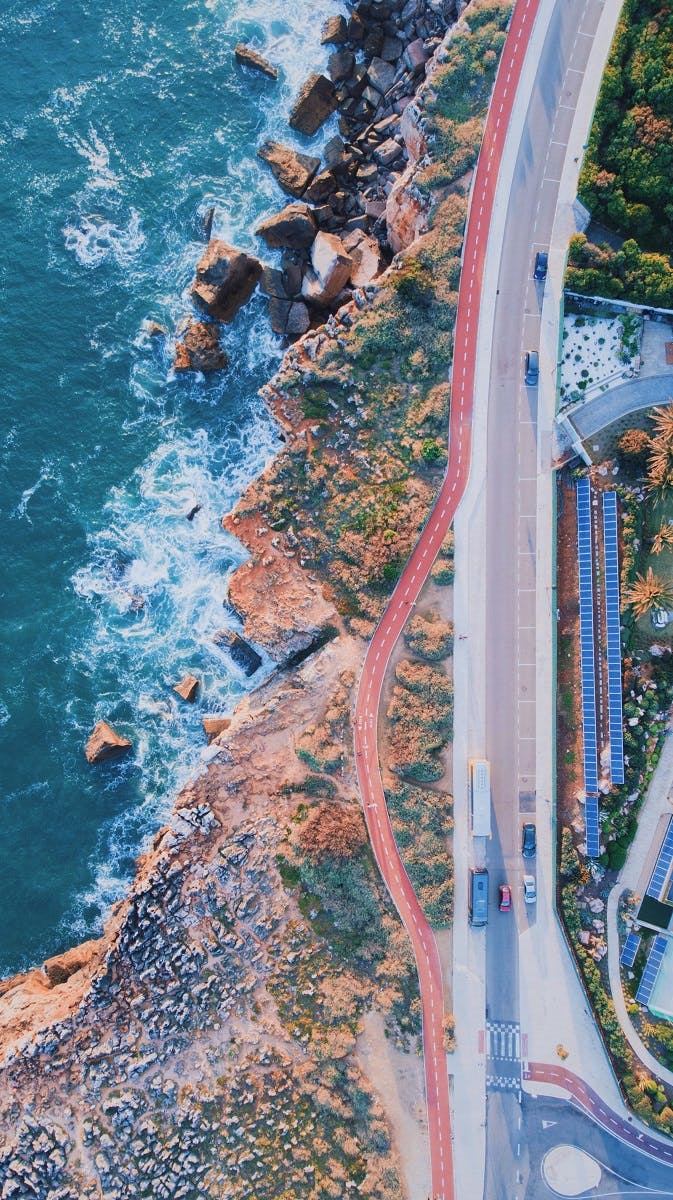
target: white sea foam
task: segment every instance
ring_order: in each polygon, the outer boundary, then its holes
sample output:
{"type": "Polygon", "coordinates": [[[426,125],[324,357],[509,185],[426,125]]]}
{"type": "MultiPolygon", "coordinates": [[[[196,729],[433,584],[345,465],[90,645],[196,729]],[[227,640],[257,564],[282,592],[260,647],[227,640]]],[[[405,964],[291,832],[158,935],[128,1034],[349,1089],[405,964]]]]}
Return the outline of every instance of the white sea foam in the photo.
{"type": "Polygon", "coordinates": [[[121,267],[129,266],[144,244],[145,238],[141,228],[140,214],[132,208],[126,225],[121,227],[113,222],[97,215],[82,216],[77,225],[69,223],[63,230],[66,248],[74,253],[81,266],[96,267],[111,260],[121,267]]]}
{"type": "Polygon", "coordinates": [[[10,721],[11,717],[10,711],[4,701],[0,698],[0,727],[4,726],[10,721]]]}
{"type": "Polygon", "coordinates": [[[10,519],[26,519],[31,525],[32,522],[27,510],[30,502],[32,498],[44,483],[53,481],[56,477],[54,463],[48,459],[43,461],[40,471],[37,478],[34,483],[24,490],[15,508],[10,512],[10,519]]]}

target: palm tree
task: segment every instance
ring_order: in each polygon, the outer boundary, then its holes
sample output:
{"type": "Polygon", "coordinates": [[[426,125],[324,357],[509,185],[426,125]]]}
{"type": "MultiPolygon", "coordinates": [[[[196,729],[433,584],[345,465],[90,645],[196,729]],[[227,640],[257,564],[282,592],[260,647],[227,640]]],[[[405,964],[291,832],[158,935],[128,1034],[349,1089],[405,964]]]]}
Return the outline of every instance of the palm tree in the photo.
{"type": "Polygon", "coordinates": [[[670,582],[654,574],[650,566],[645,575],[638,574],[632,586],[627,593],[625,598],[632,608],[636,618],[642,617],[654,609],[661,609],[668,610],[673,604],[673,587],[670,582]]]}
{"type": "Polygon", "coordinates": [[[654,536],[652,543],[652,551],[655,555],[661,553],[665,546],[673,546],[673,526],[665,521],[654,536]]]}
{"type": "Polygon", "coordinates": [[[651,493],[658,493],[658,498],[662,499],[665,493],[673,487],[673,444],[668,445],[655,442],[648,461],[648,468],[646,480],[646,489],[651,493]]]}
{"type": "Polygon", "coordinates": [[[673,442],[673,404],[669,404],[664,407],[658,407],[654,409],[652,416],[652,421],[654,428],[654,440],[660,440],[666,445],[670,446],[673,442]]]}

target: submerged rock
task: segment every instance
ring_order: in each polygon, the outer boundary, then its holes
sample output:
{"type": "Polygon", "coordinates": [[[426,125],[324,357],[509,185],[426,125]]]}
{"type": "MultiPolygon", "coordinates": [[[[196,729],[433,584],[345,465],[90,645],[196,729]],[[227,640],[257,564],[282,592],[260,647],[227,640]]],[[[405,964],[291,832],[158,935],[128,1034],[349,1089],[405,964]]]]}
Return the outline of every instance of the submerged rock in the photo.
{"type": "Polygon", "coordinates": [[[180,683],[174,686],[173,690],[184,700],[191,703],[195,701],[197,692],[200,685],[199,679],[191,674],[187,674],[180,683]]]}
{"type": "Polygon", "coordinates": [[[195,305],[220,322],[230,323],[238,311],[252,296],[262,272],[262,265],[259,260],[229,245],[221,239],[211,239],[196,267],[196,279],[192,287],[192,297],[195,305]]]}
{"type": "Polygon", "coordinates": [[[309,300],[317,304],[327,304],[336,297],[348,281],[352,267],[352,260],[347,252],[341,239],[332,234],[320,231],[313,244],[311,258],[311,265],[304,278],[302,286],[302,294],[309,300]]]}
{"type": "Polygon", "coordinates": [[[278,79],[278,70],[271,64],[260,54],[251,47],[242,42],[236,45],[234,52],[236,60],[239,64],[262,73],[273,79],[278,79]]]}
{"type": "Polygon", "coordinates": [[[182,341],[176,345],[174,368],[176,372],[195,371],[207,373],[226,368],[229,360],[226,354],[220,345],[217,327],[213,324],[190,320],[182,341]]]}
{"type": "Polygon", "coordinates": [[[292,196],[301,197],[320,167],[320,159],[300,153],[281,143],[269,140],[263,143],[257,151],[258,156],[267,163],[281,187],[292,196]]]}
{"type": "Polygon", "coordinates": [[[219,645],[224,645],[228,647],[232,659],[245,673],[249,677],[257,671],[262,663],[262,659],[256,650],[238,634],[230,630],[220,630],[214,636],[214,641],[219,645]]]}
{"type": "Polygon", "coordinates": [[[105,721],[99,721],[95,726],[86,744],[85,753],[88,763],[96,764],[108,758],[125,753],[132,748],[132,742],[119,734],[105,721]]]}
{"type": "Polygon", "coordinates": [[[262,222],[255,230],[256,234],[262,237],[269,248],[307,249],[312,244],[317,232],[317,225],[311,210],[306,204],[293,203],[288,205],[280,212],[262,222]]]}
{"type": "Polygon", "coordinates": [[[309,136],[313,135],[335,110],[338,103],[335,89],[332,81],[325,76],[314,72],[303,84],[289,117],[290,127],[309,136]]]}

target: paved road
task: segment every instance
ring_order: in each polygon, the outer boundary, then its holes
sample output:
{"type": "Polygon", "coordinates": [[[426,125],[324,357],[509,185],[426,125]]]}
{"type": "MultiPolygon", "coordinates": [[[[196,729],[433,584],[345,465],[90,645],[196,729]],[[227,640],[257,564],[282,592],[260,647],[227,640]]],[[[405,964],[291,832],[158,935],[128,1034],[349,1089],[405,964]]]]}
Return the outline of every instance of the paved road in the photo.
{"type": "Polygon", "coordinates": [[[655,1135],[646,1133],[641,1125],[624,1118],[609,1108],[599,1095],[574,1073],[561,1066],[530,1062],[526,1072],[526,1078],[533,1082],[551,1083],[563,1088],[570,1094],[575,1103],[587,1112],[597,1124],[627,1144],[663,1164],[673,1165],[673,1146],[669,1140],[664,1141],[655,1135]]]}
{"type": "Polygon", "coordinates": [[[485,251],[504,139],[529,37],[539,0],[517,0],[504,49],[486,124],[473,190],[465,240],[456,325],[447,473],[440,494],[375,633],[366,656],[356,702],[355,737],[356,763],[370,839],[377,863],[411,939],[419,974],[422,1008],[424,1061],[433,1196],[442,1200],[453,1198],[454,1192],[447,1065],[443,1044],[443,993],[440,961],[433,933],[425,919],[399,857],[386,807],[378,761],[377,720],[382,686],[390,654],[448,530],[466,485],[470,460],[472,406],[476,352],[476,336],[485,251]]]}
{"type": "Polygon", "coordinates": [[[555,1148],[579,1147],[599,1164],[602,1176],[597,1187],[588,1194],[593,1197],[608,1196],[613,1200],[626,1200],[637,1196],[655,1198],[673,1197],[673,1168],[656,1162],[639,1149],[634,1149],[593,1121],[583,1110],[570,1106],[564,1101],[543,1095],[531,1096],[524,1095],[522,1111],[521,1142],[533,1164],[524,1193],[525,1200],[553,1200],[559,1193],[549,1187],[545,1179],[545,1156],[555,1148]]]}
{"type": "MultiPolygon", "coordinates": [[[[536,78],[517,154],[506,221],[494,317],[489,394],[486,493],[486,644],[487,684],[484,749],[492,770],[494,836],[486,852],[492,891],[492,917],[486,933],[486,1013],[487,1023],[519,1024],[519,937],[541,937],[554,915],[541,894],[537,906],[523,905],[522,884],[524,870],[536,874],[538,864],[521,858],[521,824],[536,819],[536,619],[538,434],[537,389],[524,386],[524,353],[539,346],[543,285],[532,280],[534,253],[549,246],[569,136],[593,38],[601,13],[601,0],[566,0],[556,3],[537,67],[536,78]],[[513,887],[514,913],[505,916],[494,911],[498,885],[506,881],[513,887]]],[[[525,1174],[520,1145],[520,1092],[511,1085],[512,1070],[495,1072],[488,1066],[486,1194],[490,1200],[520,1197],[525,1174]]]]}

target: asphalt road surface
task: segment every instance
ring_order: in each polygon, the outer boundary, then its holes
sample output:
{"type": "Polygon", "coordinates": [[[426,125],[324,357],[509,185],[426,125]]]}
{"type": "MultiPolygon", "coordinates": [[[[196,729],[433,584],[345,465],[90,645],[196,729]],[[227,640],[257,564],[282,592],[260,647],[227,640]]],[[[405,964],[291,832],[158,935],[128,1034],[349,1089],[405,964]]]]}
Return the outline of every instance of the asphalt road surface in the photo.
{"type": "Polygon", "coordinates": [[[558,1195],[545,1181],[545,1156],[556,1147],[577,1146],[594,1158],[601,1168],[601,1177],[598,1186],[583,1195],[593,1197],[611,1197],[615,1200],[647,1196],[651,1200],[673,1197],[673,1171],[628,1146],[598,1126],[584,1113],[556,1099],[524,1096],[522,1111],[522,1137],[525,1142],[530,1160],[534,1164],[528,1175],[522,1200],[550,1200],[558,1195]]]}
{"type": "MultiPolygon", "coordinates": [[[[535,252],[549,247],[569,132],[601,8],[600,0],[559,0],[538,63],[536,79],[518,151],[509,202],[496,301],[490,380],[486,495],[487,528],[486,595],[486,756],[491,762],[493,799],[494,836],[487,852],[493,911],[486,935],[486,1026],[519,1025],[518,934],[537,923],[536,906],[523,904],[523,871],[535,874],[535,861],[521,859],[521,825],[536,820],[535,754],[536,750],[536,566],[537,388],[524,386],[524,352],[538,349],[543,285],[532,280],[535,252]],[[498,885],[506,880],[513,888],[514,910],[508,915],[494,911],[498,885]]],[[[525,1159],[521,1136],[519,1091],[512,1082],[515,1066],[487,1058],[488,1087],[486,1189],[488,1200],[522,1200],[525,1159]]],[[[525,1054],[524,1033],[519,1042],[525,1054]]]]}

